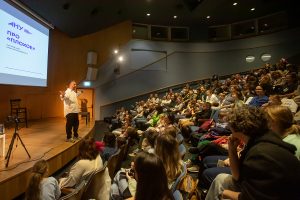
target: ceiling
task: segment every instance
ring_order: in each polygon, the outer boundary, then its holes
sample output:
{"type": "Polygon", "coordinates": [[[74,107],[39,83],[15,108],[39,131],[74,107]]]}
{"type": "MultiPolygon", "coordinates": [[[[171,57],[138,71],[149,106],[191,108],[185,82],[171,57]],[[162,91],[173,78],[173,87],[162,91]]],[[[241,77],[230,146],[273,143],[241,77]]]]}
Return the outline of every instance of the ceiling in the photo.
{"type": "Polygon", "coordinates": [[[52,24],[58,29],[72,37],[77,37],[98,31],[104,28],[126,20],[131,20],[136,23],[140,23],[160,25],[185,26],[189,26],[218,25],[240,21],[262,16],[276,12],[285,10],[289,13],[294,12],[295,4],[296,0],[18,0],[52,24]],[[232,4],[237,1],[237,6],[232,4]],[[252,12],[250,8],[256,8],[252,12]],[[145,15],[148,13],[152,14],[149,16],[145,15]],[[173,19],[176,14],[177,18],[173,19]],[[209,20],[206,16],[210,16],[209,20]]]}

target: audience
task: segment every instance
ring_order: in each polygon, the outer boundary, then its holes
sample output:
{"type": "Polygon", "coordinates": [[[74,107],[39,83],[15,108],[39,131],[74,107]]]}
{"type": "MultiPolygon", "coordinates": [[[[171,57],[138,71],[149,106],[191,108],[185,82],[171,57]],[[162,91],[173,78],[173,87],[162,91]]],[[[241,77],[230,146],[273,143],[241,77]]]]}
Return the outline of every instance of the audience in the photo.
{"type": "Polygon", "coordinates": [[[26,200],[55,200],[60,198],[61,192],[56,179],[52,177],[47,177],[48,170],[48,166],[46,161],[44,160],[40,160],[34,164],[32,171],[30,175],[26,192],[26,200]]]}
{"type": "MultiPolygon", "coordinates": [[[[97,149],[93,139],[84,139],[79,148],[79,161],[74,164],[67,176],[59,180],[59,188],[57,182],[54,178],[46,177],[47,171],[46,161],[37,162],[31,175],[26,195],[27,199],[57,199],[60,195],[60,188],[76,186],[95,171],[102,168],[104,162],[109,160],[119,147],[127,142],[131,145],[140,144],[131,154],[136,157],[128,170],[121,169],[115,176],[111,188],[109,175],[103,177],[103,183],[108,188],[99,199],[107,199],[110,188],[110,198],[118,200],[125,199],[148,200],[169,200],[174,198],[169,190],[185,171],[185,164],[189,165],[190,161],[183,162],[180,154],[178,141],[183,142],[184,136],[186,142],[192,141],[190,151],[193,155],[192,163],[201,169],[199,173],[200,188],[209,189],[205,199],[297,199],[300,195],[297,186],[300,180],[300,127],[294,123],[294,115],[288,107],[281,106],[281,98],[294,98],[295,102],[300,105],[300,89],[297,79],[297,71],[294,65],[289,65],[285,59],[281,59],[276,65],[267,64],[262,68],[252,70],[246,74],[235,74],[226,79],[221,80],[217,77],[200,81],[196,84],[187,84],[179,91],[170,89],[161,99],[158,94],[150,94],[149,99],[138,102],[129,110],[122,108],[117,110],[110,126],[112,132],[105,134],[103,143],[97,144],[97,149]]],[[[191,172],[197,172],[192,170],[187,169],[191,172]]]]}
{"type": "Polygon", "coordinates": [[[230,166],[232,175],[224,174],[219,174],[213,182],[207,194],[206,199],[267,199],[297,199],[300,195],[297,185],[300,179],[300,163],[294,155],[296,150],[295,146],[289,144],[282,141],[280,137],[275,134],[268,131],[267,119],[262,111],[254,107],[242,107],[233,111],[229,116],[229,123],[232,133],[228,143],[230,166]],[[239,157],[237,153],[237,148],[241,141],[245,142],[246,146],[239,157]]]}

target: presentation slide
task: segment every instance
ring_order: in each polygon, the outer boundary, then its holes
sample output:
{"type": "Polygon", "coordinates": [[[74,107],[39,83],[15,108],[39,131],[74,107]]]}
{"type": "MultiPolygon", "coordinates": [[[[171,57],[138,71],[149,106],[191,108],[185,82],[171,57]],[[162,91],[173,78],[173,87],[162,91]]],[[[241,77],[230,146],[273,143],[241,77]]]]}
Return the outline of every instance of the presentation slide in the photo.
{"type": "Polygon", "coordinates": [[[0,84],[26,85],[27,86],[47,86],[47,77],[48,55],[49,33],[49,29],[23,13],[3,0],[0,0],[0,84]]]}

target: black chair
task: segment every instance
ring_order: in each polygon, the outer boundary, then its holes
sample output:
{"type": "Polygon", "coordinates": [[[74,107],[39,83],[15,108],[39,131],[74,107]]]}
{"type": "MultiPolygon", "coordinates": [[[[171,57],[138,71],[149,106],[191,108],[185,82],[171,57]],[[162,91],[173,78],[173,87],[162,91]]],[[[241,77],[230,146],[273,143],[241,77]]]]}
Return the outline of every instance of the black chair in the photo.
{"type": "Polygon", "coordinates": [[[102,190],[105,189],[106,184],[104,183],[102,177],[105,176],[106,171],[108,170],[107,167],[107,162],[105,162],[104,166],[100,169],[94,172],[91,178],[87,184],[86,189],[82,197],[82,200],[97,199],[101,193],[102,192],[107,192],[102,190]]]}
{"type": "Polygon", "coordinates": [[[83,180],[71,193],[60,198],[59,200],[81,200],[82,197],[85,190],[87,184],[86,180],[83,180]]]}
{"type": "Polygon", "coordinates": [[[87,99],[81,99],[81,112],[79,112],[79,115],[81,115],[81,117],[85,117],[86,119],[86,124],[87,126],[88,122],[90,122],[90,112],[88,112],[87,103],[88,102],[87,99]]]}
{"type": "Polygon", "coordinates": [[[116,173],[118,165],[119,158],[121,150],[119,149],[116,153],[109,158],[107,165],[108,171],[109,169],[109,174],[111,178],[112,179],[113,179],[116,173]]]}
{"type": "Polygon", "coordinates": [[[25,123],[27,129],[28,126],[27,117],[27,111],[26,107],[21,107],[21,99],[10,99],[11,111],[11,116],[16,116],[18,119],[20,124],[21,123],[25,123]]]}

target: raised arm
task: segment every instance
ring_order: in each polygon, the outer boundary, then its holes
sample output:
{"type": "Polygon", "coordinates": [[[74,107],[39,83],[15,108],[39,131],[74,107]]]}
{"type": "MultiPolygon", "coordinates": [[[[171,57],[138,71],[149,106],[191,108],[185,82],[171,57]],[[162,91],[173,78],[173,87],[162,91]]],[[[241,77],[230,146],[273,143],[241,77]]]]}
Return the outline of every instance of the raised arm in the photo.
{"type": "Polygon", "coordinates": [[[232,174],[232,176],[234,180],[238,180],[239,179],[240,171],[240,164],[238,155],[238,151],[237,148],[240,143],[240,140],[234,137],[230,136],[228,142],[228,148],[229,158],[230,166],[232,174]]]}

